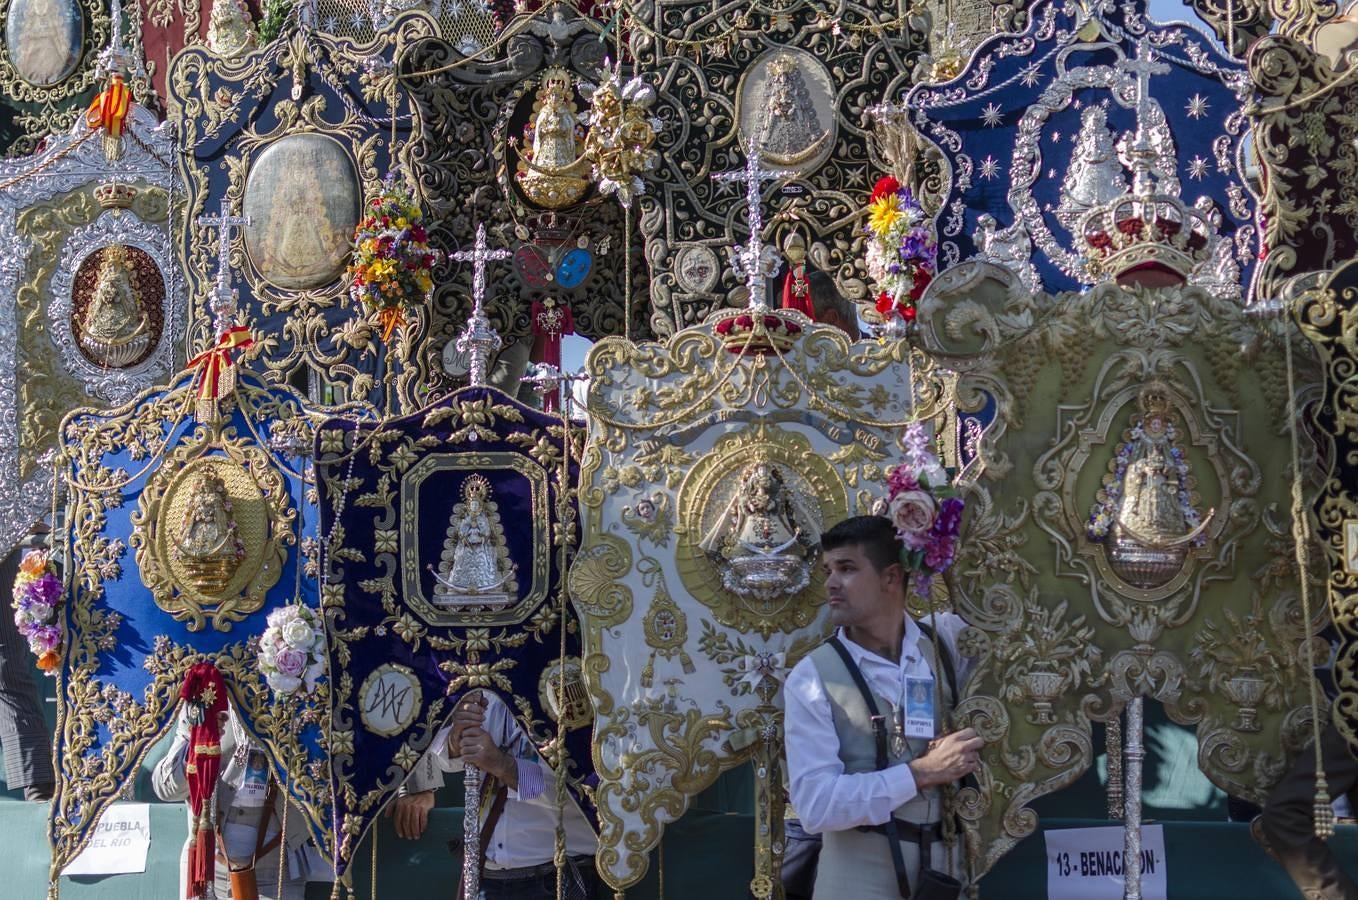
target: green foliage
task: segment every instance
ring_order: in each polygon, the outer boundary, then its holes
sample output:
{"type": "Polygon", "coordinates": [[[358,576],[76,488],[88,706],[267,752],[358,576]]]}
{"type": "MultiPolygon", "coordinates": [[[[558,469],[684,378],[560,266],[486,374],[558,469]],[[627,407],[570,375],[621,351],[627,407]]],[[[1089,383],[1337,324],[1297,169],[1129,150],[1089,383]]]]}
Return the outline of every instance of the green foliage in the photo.
{"type": "Polygon", "coordinates": [[[263,14],[258,26],[258,33],[261,46],[270,43],[283,34],[289,23],[289,17],[294,5],[294,0],[264,0],[262,10],[263,14]]]}

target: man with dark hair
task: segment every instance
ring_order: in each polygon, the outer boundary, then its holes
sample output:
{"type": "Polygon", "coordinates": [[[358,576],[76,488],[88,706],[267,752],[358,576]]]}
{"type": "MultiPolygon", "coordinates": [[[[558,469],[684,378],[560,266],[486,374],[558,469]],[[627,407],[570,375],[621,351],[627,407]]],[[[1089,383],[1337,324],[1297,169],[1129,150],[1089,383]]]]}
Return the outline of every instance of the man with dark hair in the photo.
{"type": "Polygon", "coordinates": [[[923,880],[942,887],[960,874],[961,853],[950,854],[942,841],[942,787],[975,772],[982,741],[971,728],[942,735],[948,711],[957,703],[959,686],[951,643],[963,623],[957,616],[930,616],[931,624],[916,622],[906,611],[907,570],[902,562],[902,548],[891,521],[879,516],[859,516],[840,523],[821,536],[829,615],[839,632],[795,666],[785,686],[787,755],[791,801],[806,831],[824,836],[813,896],[819,899],[892,900],[908,896],[923,880]],[[906,699],[921,682],[936,696],[933,722],[906,717],[906,699]],[[935,658],[935,630],[944,658],[935,658]]]}

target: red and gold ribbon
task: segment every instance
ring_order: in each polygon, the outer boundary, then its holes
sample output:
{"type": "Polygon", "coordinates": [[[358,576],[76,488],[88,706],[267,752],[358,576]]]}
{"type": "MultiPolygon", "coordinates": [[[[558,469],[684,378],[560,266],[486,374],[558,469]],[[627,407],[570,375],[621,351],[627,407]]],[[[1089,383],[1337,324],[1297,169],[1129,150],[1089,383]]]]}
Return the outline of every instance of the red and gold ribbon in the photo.
{"type": "Polygon", "coordinates": [[[105,143],[106,155],[116,159],[119,142],[131,103],[131,92],[121,74],[115,73],[109,86],[94,98],[86,113],[86,121],[89,128],[93,130],[102,129],[105,133],[105,143]]]}
{"type": "Polygon", "coordinates": [[[221,767],[221,714],[227,711],[226,689],[222,673],[211,663],[197,663],[190,667],[181,688],[180,697],[189,707],[190,737],[186,761],[186,775],[193,825],[190,831],[190,844],[187,863],[186,898],[200,898],[206,896],[208,887],[215,877],[215,824],[212,820],[211,805],[221,767]]]}
{"type": "Polygon", "coordinates": [[[243,326],[236,326],[224,331],[214,346],[190,360],[186,367],[196,370],[196,391],[200,418],[215,419],[217,415],[217,404],[220,399],[234,392],[236,384],[236,369],[233,352],[254,345],[250,330],[243,326]]]}

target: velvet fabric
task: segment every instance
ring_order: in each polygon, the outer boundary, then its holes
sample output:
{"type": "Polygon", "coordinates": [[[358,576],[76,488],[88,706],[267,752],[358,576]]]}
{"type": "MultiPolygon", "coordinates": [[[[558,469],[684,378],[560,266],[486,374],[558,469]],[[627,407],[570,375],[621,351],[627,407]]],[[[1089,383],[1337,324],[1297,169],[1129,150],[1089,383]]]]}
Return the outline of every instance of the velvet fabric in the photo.
{"type": "MultiPolygon", "coordinates": [[[[560,657],[561,551],[549,537],[574,524],[559,523],[561,419],[522,405],[494,388],[465,388],[412,415],[380,423],[381,440],[374,440],[375,426],[334,417],[320,427],[317,459],[322,533],[344,535],[329,553],[327,608],[342,608],[342,614],[329,616],[331,676],[349,689],[334,693],[331,722],[347,736],[330,761],[336,823],[343,836],[338,865],[341,872],[414,763],[411,752],[422,753],[467,690],[485,688],[501,694],[539,748],[555,737],[558,728],[543,705],[542,673],[560,657]],[[486,478],[515,575],[514,619],[487,626],[457,612],[432,607],[436,578],[452,528],[449,520],[473,477],[486,478]],[[369,729],[361,686],[387,666],[415,673],[419,705],[406,727],[392,734],[369,729]],[[401,635],[391,613],[397,609],[423,630],[417,640],[401,635]],[[389,517],[379,498],[399,497],[400,519],[389,517]],[[391,529],[400,531],[398,553],[391,529]],[[345,434],[342,450],[335,433],[345,434]]],[[[588,726],[567,731],[569,779],[575,789],[592,773],[588,726]]],[[[579,632],[570,613],[565,654],[580,656],[579,632]]],[[[568,483],[577,478],[572,458],[568,483]]]]}

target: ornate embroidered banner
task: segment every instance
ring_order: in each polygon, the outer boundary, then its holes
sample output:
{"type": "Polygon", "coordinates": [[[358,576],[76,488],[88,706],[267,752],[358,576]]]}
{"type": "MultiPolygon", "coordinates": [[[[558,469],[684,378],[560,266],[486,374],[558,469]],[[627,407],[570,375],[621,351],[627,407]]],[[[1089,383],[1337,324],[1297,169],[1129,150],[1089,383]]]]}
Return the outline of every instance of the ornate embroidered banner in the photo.
{"type": "Polygon", "coordinates": [[[381,343],[377,329],[348,299],[344,273],[361,207],[399,163],[392,154],[411,136],[412,124],[395,69],[395,57],[410,41],[430,35],[433,23],[423,16],[408,16],[363,46],[305,29],[240,59],[222,58],[200,47],[189,47],[177,55],[170,81],[169,112],[180,142],[179,172],[187,197],[178,244],[193,305],[189,315],[191,345],[204,346],[214,341],[210,286],[217,270],[217,236],[195,226],[198,216],[223,209],[251,221],[230,239],[233,268],[240,273],[240,321],[260,336],[251,352],[262,377],[271,382],[300,381],[319,402],[367,400],[382,408],[399,394],[410,400],[419,378],[420,357],[412,351],[421,327],[405,328],[390,349],[381,343]],[[392,391],[380,385],[378,373],[399,368],[392,391]]]}
{"type": "Polygon", "coordinates": [[[1242,147],[1248,128],[1241,107],[1250,93],[1244,66],[1223,55],[1201,32],[1187,25],[1151,23],[1141,2],[1092,7],[1042,0],[1029,8],[1030,17],[1023,34],[998,36],[981,45],[959,77],[942,85],[918,85],[904,98],[917,130],[941,149],[950,182],[939,213],[940,269],[973,257],[1011,267],[1028,290],[1058,292],[1092,285],[1108,277],[1096,265],[1101,250],[1087,216],[1132,187],[1137,124],[1143,124],[1153,160],[1150,175],[1157,188],[1205,214],[1217,240],[1212,257],[1198,262],[1189,280],[1225,297],[1248,299],[1258,248],[1255,226],[1256,200],[1246,182],[1242,147]]]}
{"type": "Polygon", "coordinates": [[[657,115],[668,124],[661,136],[661,159],[653,177],[664,188],[640,200],[638,221],[650,270],[651,331],[662,338],[702,322],[707,314],[723,307],[745,305],[748,291],[727,263],[727,247],[745,240],[749,227],[735,191],[710,179],[711,173],[741,167],[749,141],[756,141],[764,168],[794,173],[783,185],[763,187],[761,195],[786,207],[761,237],[781,249],[794,234],[804,242],[808,270],[831,275],[839,294],[872,309],[864,258],[865,236],[860,212],[877,177],[888,169],[880,146],[872,142],[867,110],[884,101],[898,98],[927,70],[928,13],[890,0],[849,0],[831,5],[813,3],[774,7],[736,3],[710,8],[684,0],[664,0],[633,8],[635,16],[626,24],[631,57],[653,61],[659,93],[657,115]]]}
{"type": "Polygon", "coordinates": [[[61,418],[75,407],[120,404],[173,373],[184,331],[183,292],[171,249],[169,213],[171,138],[146,109],[134,104],[125,123],[121,156],[108,160],[99,137],[82,120],[67,133],[50,139],[44,152],[22,160],[0,162],[0,289],[0,481],[11,488],[0,493],[0,547],[9,548],[50,510],[51,461],[45,455],[56,446],[61,418]]]}
{"type": "Polygon", "coordinates": [[[372,425],[332,417],[318,431],[319,500],[326,551],[322,592],[336,689],[332,697],[332,776],[339,869],[342,874],[362,838],[467,689],[482,688],[501,694],[550,765],[561,763],[577,787],[590,777],[589,703],[581,685],[579,628],[563,606],[562,561],[575,539],[575,507],[564,486],[573,485],[582,433],[573,430],[568,448],[562,421],[520,404],[494,389],[467,387],[412,415],[372,425]]]}
{"type": "Polygon", "coordinates": [[[1249,55],[1250,73],[1256,93],[1251,111],[1259,158],[1264,171],[1264,258],[1261,265],[1261,297],[1279,297],[1288,277],[1329,270],[1358,256],[1358,181],[1352,176],[1358,169],[1358,85],[1333,70],[1331,62],[1297,39],[1274,34],[1261,40],[1249,55]]]}
{"type": "Polygon", "coordinates": [[[581,476],[582,549],[570,572],[572,597],[585,631],[585,675],[596,713],[595,758],[598,766],[599,870],[618,891],[639,881],[663,832],[722,771],[753,760],[757,777],[756,875],[749,888],[757,898],[771,897],[781,848],[781,685],[789,668],[826,636],[818,552],[820,533],[848,515],[870,512],[874,499],[885,495],[885,473],[902,455],[898,441],[914,407],[930,409],[937,396],[917,397],[924,385],[912,383],[905,342],[850,342],[840,329],[812,325],[801,313],[766,314],[759,329],[748,311],[727,310],[661,344],[603,340],[588,354],[590,435],[581,476]]]}
{"type": "MultiPolygon", "coordinates": [[[[1339,689],[1331,713],[1354,753],[1358,753],[1358,500],[1358,474],[1351,465],[1332,464],[1315,504],[1317,536],[1329,566],[1329,608],[1341,642],[1334,664],[1335,686],[1339,689]]],[[[1294,313],[1304,335],[1318,347],[1324,372],[1325,394],[1317,408],[1316,419],[1323,433],[1331,437],[1328,460],[1349,460],[1358,440],[1358,421],[1354,415],[1352,374],[1358,354],[1353,312],[1358,294],[1358,265],[1350,261],[1314,289],[1301,294],[1294,313]]]]}
{"type": "Polygon", "coordinates": [[[68,493],[64,516],[68,531],[59,556],[67,586],[64,659],[58,678],[57,785],[50,826],[53,877],[81,851],[101,813],[130,782],[148,751],[174,723],[184,671],[196,661],[214,661],[227,677],[232,699],[243,722],[267,747],[280,780],[320,834],[325,831],[330,809],[321,745],[326,694],[276,703],[257,669],[258,640],[269,612],[292,601],[317,606],[316,513],[307,498],[308,479],[273,447],[310,445],[309,411],[293,393],[242,376],[229,411],[217,424],[194,420],[195,378],[186,373],[167,388],[149,391],[111,413],[77,409],[62,424],[58,474],[68,493]]]}
{"type": "MultiPolygon", "coordinates": [[[[1196,729],[1199,768],[1227,794],[1260,803],[1311,734],[1309,641],[1327,624],[1320,591],[1325,569],[1318,559],[1300,573],[1295,553],[1285,340],[1295,344],[1299,409],[1317,395],[1315,359],[1295,334],[1248,316],[1234,298],[1215,297],[1198,287],[1126,288],[1110,281],[1083,292],[1031,296],[1007,270],[982,262],[957,265],[938,278],[920,311],[922,347],[959,370],[959,397],[992,397],[997,412],[962,485],[968,508],[957,562],[947,575],[956,609],[971,625],[958,639],[962,652],[979,660],[957,709],[958,725],[974,727],[986,740],[977,787],[959,793],[972,871],[979,876],[1038,825],[1032,801],[1072,784],[1095,760],[1091,722],[1116,724],[1130,696],[1159,700],[1174,721],[1196,729]],[[1308,622],[1301,599],[1304,574],[1312,602],[1308,622]]],[[[1121,782],[1110,775],[1110,808],[1120,817],[1121,782]]],[[[1303,441],[1302,472],[1315,471],[1315,448],[1303,441]]],[[[1120,759],[1115,736],[1109,759],[1120,759]]]]}

